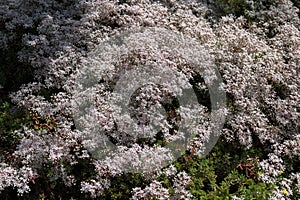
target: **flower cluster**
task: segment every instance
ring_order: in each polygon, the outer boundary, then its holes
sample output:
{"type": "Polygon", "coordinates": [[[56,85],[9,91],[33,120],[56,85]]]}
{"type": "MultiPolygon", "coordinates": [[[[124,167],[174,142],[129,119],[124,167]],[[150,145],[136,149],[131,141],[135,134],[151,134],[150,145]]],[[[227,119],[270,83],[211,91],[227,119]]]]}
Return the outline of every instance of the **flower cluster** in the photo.
{"type": "Polygon", "coordinates": [[[0,169],[1,169],[0,178],[1,176],[0,188],[2,191],[5,187],[9,187],[11,186],[15,188],[17,188],[18,193],[21,194],[26,193],[30,191],[30,189],[28,185],[30,182],[34,182],[38,175],[37,174],[34,170],[28,167],[23,167],[19,169],[17,169],[2,163],[0,169]]]}
{"type": "Polygon", "coordinates": [[[162,200],[169,199],[170,197],[168,191],[168,189],[164,188],[161,183],[155,180],[151,183],[151,184],[144,189],[143,190],[140,188],[134,188],[133,190],[134,196],[133,194],[132,199],[137,200],[137,199],[141,199],[154,198],[162,200]]]}

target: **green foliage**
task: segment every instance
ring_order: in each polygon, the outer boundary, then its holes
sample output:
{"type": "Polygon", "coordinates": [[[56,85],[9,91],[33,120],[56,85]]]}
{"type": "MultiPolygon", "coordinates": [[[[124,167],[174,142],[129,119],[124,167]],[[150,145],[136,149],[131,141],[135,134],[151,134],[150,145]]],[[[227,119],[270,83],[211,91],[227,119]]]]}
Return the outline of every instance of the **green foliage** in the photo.
{"type": "Polygon", "coordinates": [[[1,147],[0,151],[1,151],[6,148],[13,146],[18,142],[20,138],[15,134],[14,135],[14,130],[20,129],[21,125],[21,124],[25,122],[24,113],[22,110],[17,110],[13,111],[12,105],[7,101],[0,99],[0,147],[1,147]]]}
{"type": "Polygon", "coordinates": [[[128,174],[123,174],[119,176],[117,176],[111,179],[111,187],[104,192],[100,199],[111,199],[116,200],[121,199],[130,199],[132,195],[131,190],[136,187],[139,187],[148,185],[149,183],[142,174],[138,173],[126,173],[128,174]]]}
{"type": "MultiPolygon", "coordinates": [[[[183,156],[173,163],[179,171],[185,170],[192,179],[192,183],[189,185],[188,189],[193,196],[193,199],[213,200],[224,199],[231,199],[233,196],[242,197],[246,199],[268,199],[271,190],[274,186],[271,184],[266,184],[259,180],[258,158],[253,157],[260,155],[259,151],[254,148],[248,149],[241,149],[237,152],[236,149],[229,146],[230,144],[220,139],[220,140],[212,151],[208,156],[201,158],[195,155],[187,154],[183,156]]],[[[172,194],[171,184],[171,180],[163,174],[159,179],[164,185],[165,187],[169,188],[172,194]]]]}
{"type": "MultiPolygon", "coordinates": [[[[289,157],[284,155],[283,160],[285,164],[285,170],[280,172],[280,176],[278,178],[278,182],[282,181],[284,177],[285,178],[287,178],[291,175],[290,174],[299,172],[300,170],[299,162],[300,158],[300,156],[299,156],[294,159],[289,159],[289,157]]],[[[298,188],[300,186],[298,185],[299,183],[295,180],[294,179],[291,189],[293,193],[292,200],[296,200],[300,199],[300,192],[298,188]]]]}

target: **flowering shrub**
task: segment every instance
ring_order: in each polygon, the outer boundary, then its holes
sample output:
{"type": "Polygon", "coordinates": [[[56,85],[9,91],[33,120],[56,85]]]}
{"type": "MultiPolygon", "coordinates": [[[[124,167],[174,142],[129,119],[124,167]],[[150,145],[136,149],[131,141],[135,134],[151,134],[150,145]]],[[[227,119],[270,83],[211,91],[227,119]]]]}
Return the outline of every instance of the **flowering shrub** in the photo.
{"type": "Polygon", "coordinates": [[[216,197],[238,199],[300,199],[300,177],[299,171],[300,141],[300,107],[299,75],[300,57],[300,32],[299,3],[289,0],[259,0],[211,1],[98,0],[8,0],[0,2],[0,92],[1,96],[0,107],[0,195],[1,199],[21,198],[50,199],[88,199],[92,198],[129,199],[212,199],[216,197]],[[128,96],[128,109],[123,113],[124,98],[128,96]],[[226,93],[226,109],[222,103],[222,92],[226,93]],[[209,153],[220,135],[217,146],[209,153]],[[9,102],[16,111],[9,110],[9,102]],[[189,124],[182,130],[181,123],[189,124]],[[175,156],[171,150],[179,149],[175,156]],[[195,93],[187,93],[191,87],[195,93]],[[186,141],[181,143],[171,143],[175,141],[186,141]],[[210,153],[206,158],[199,157],[210,153]]]}

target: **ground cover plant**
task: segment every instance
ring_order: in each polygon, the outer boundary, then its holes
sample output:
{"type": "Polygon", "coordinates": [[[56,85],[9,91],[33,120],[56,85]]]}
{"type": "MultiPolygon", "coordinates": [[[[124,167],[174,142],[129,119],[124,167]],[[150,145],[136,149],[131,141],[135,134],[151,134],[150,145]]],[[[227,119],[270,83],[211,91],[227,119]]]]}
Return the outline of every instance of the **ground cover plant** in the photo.
{"type": "Polygon", "coordinates": [[[160,0],[5,0],[0,3],[0,199],[253,199],[300,199],[300,174],[299,170],[300,142],[300,69],[300,22],[299,3],[295,0],[192,0],[188,1],[160,0]]]}

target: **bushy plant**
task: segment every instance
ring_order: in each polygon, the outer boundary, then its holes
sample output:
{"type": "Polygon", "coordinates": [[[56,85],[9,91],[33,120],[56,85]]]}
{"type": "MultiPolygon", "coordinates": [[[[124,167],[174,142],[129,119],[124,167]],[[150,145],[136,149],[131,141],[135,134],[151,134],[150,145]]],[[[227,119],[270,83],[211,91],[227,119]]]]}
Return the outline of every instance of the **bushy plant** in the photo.
{"type": "Polygon", "coordinates": [[[0,199],[20,198],[30,199],[179,199],[299,199],[300,111],[299,69],[300,63],[300,26],[299,11],[290,0],[258,1],[219,1],[211,7],[196,1],[106,0],[102,1],[78,0],[67,1],[39,0],[0,1],[0,79],[2,99],[0,103],[0,150],[6,153],[0,156],[0,199]],[[198,156],[210,150],[208,139],[216,137],[214,130],[219,130],[221,138],[210,154],[203,158],[198,156]],[[220,90],[227,95],[226,108],[222,107],[222,101],[216,101],[220,90]],[[122,97],[133,94],[128,100],[128,111],[124,115],[122,97]],[[189,139],[188,143],[168,146],[172,141],[189,139]],[[183,94],[187,94],[189,87],[195,90],[195,96],[188,92],[187,98],[179,98],[183,94]],[[194,106],[184,106],[179,103],[191,101],[196,98],[194,106]],[[175,157],[168,147],[180,150],[175,157]],[[184,122],[189,124],[183,131],[179,124],[184,122]],[[158,107],[167,112],[164,116],[159,111],[158,107]],[[223,80],[216,88],[215,80],[223,80]],[[219,20],[212,20],[207,16],[213,16],[219,20]],[[152,80],[148,74],[155,75],[152,80]],[[197,68],[200,62],[202,68],[197,68]]]}

